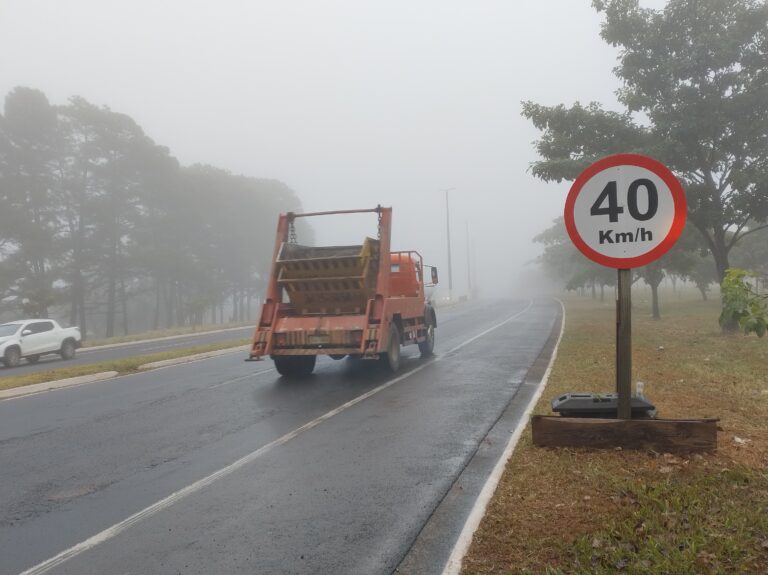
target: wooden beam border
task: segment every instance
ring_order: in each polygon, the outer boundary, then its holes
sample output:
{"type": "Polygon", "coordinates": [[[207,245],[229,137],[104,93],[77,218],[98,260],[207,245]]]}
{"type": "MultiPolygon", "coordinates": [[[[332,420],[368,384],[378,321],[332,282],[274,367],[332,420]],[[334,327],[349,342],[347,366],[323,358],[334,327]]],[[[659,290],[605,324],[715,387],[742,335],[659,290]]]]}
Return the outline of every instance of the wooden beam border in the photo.
{"type": "Polygon", "coordinates": [[[532,420],[533,444],[538,447],[559,447],[605,449],[613,449],[617,448],[675,453],[707,452],[717,450],[717,419],[689,419],[683,420],[661,419],[633,419],[629,420],[592,418],[577,418],[535,415],[532,420]]]}

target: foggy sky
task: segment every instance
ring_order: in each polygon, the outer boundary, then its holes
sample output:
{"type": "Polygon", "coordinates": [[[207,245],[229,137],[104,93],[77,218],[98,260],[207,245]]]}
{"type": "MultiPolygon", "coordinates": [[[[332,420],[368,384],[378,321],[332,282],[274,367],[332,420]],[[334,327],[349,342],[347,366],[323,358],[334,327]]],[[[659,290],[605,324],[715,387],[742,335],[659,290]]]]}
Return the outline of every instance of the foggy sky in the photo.
{"type": "MultiPolygon", "coordinates": [[[[518,283],[525,264],[541,250],[530,240],[561,213],[568,185],[542,184],[526,171],[536,156],[532,144],[538,133],[520,114],[521,99],[546,104],[598,101],[615,110],[618,82],[612,74],[618,52],[599,39],[600,19],[588,0],[490,1],[355,1],[137,0],[0,0],[0,96],[20,85],[41,89],[55,105],[76,94],[134,118],[157,143],[168,146],[182,164],[207,163],[250,176],[280,179],[296,191],[308,211],[391,205],[394,209],[393,249],[417,249],[441,270],[441,281],[448,285],[444,189],[450,188],[454,289],[458,294],[466,287],[466,225],[470,230],[478,280],[484,294],[499,295],[518,283]]],[[[321,241],[354,243],[362,240],[335,226],[317,227],[321,241]]],[[[661,8],[663,0],[645,0],[644,7],[661,8]]]]}

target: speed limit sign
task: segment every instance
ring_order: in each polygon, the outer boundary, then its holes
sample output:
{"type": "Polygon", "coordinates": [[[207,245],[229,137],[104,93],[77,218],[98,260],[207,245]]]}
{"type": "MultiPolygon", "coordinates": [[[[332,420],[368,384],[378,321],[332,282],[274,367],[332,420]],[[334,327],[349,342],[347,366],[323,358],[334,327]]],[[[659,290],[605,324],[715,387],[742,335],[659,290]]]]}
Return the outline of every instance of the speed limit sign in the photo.
{"type": "Polygon", "coordinates": [[[681,184],[666,166],[648,157],[635,154],[618,154],[604,158],[588,167],[574,182],[567,197],[564,215],[566,227],[571,240],[585,256],[599,264],[613,268],[626,269],[644,266],[660,257],[672,247],[682,232],[686,219],[686,200],[681,184]]]}

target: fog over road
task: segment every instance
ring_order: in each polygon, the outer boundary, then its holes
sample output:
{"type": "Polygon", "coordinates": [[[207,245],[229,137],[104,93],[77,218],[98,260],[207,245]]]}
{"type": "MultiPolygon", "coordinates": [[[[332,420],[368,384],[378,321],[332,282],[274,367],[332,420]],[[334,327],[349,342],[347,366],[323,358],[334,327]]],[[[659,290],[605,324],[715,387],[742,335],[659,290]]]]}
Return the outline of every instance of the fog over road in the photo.
{"type": "Polygon", "coordinates": [[[0,574],[35,573],[354,573],[439,572],[465,519],[470,501],[451,506],[449,494],[461,483],[473,499],[536,387],[525,377],[534,363],[546,360],[559,325],[560,305],[554,300],[473,302],[439,313],[435,359],[421,360],[416,349],[404,348],[404,367],[394,376],[369,363],[321,359],[312,378],[293,381],[279,377],[269,362],[247,363],[235,354],[93,384],[0,402],[0,574]],[[473,467],[486,443],[498,448],[487,464],[473,467]],[[501,440],[485,441],[489,433],[500,433],[501,440]],[[431,528],[439,536],[423,541],[431,528]]]}

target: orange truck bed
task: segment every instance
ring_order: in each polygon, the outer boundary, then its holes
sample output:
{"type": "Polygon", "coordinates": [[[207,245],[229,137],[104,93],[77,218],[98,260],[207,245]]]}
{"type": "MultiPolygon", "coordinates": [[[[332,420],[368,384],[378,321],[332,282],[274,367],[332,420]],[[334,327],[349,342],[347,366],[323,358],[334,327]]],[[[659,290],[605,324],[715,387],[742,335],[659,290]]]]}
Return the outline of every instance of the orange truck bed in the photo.
{"type": "Polygon", "coordinates": [[[257,361],[268,355],[274,360],[278,372],[287,376],[307,375],[313,371],[317,355],[329,355],[337,360],[346,356],[382,360],[393,372],[400,368],[400,346],[413,344],[418,346],[423,357],[432,355],[436,324],[435,310],[425,296],[425,288],[437,283],[436,269],[432,267],[431,284],[425,284],[423,260],[417,251],[390,252],[391,208],[379,207],[373,209],[280,215],[267,293],[248,359],[257,361]],[[378,239],[365,238],[362,244],[351,246],[307,246],[297,244],[294,225],[297,218],[368,212],[378,215],[378,239]]]}

